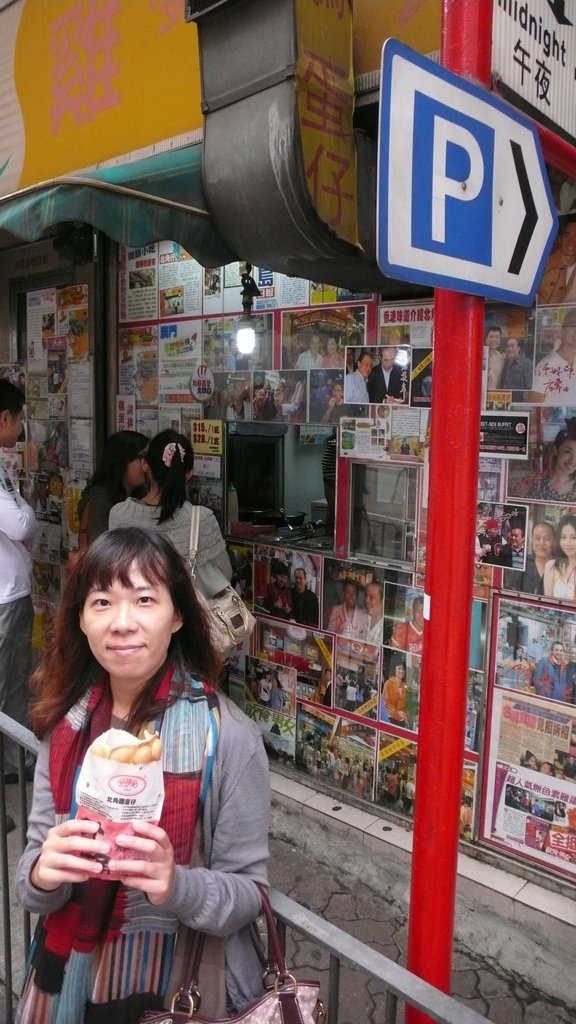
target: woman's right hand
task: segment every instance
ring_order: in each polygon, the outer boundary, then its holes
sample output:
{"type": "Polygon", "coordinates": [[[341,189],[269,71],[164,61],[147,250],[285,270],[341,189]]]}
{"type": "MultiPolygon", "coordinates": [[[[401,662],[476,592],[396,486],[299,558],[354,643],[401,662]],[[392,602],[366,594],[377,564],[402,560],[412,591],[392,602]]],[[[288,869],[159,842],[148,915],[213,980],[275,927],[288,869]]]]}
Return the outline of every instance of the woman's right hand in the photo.
{"type": "Polygon", "coordinates": [[[63,884],[84,882],[103,873],[103,865],[96,857],[107,857],[110,849],[109,843],[95,836],[99,828],[98,823],[90,820],[70,819],[51,828],[48,832],[39,857],[33,866],[30,877],[32,884],[45,891],[53,891],[63,884]]]}

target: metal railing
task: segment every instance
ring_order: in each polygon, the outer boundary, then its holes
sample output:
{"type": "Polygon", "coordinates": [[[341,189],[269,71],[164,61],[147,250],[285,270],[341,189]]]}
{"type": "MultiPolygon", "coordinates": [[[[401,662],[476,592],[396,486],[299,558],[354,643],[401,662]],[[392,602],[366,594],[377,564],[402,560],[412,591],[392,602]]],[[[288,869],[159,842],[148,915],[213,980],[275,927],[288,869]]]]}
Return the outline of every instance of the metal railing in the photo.
{"type": "MultiPolygon", "coordinates": [[[[329,953],[328,990],[322,994],[327,1006],[327,1024],[338,1024],[341,986],[341,966],[349,967],[379,982],[385,991],[383,1024],[397,1024],[400,1004],[409,1005],[421,1011],[438,1024],[482,1024],[486,1018],[430,985],[403,967],[276,890],[270,890],[270,897],[273,909],[278,921],[281,940],[286,945],[287,929],[329,953]]],[[[15,860],[25,845],[28,804],[24,771],[26,752],[37,753],[38,744],[33,734],[0,712],[0,758],[3,754],[3,736],[8,736],[19,745],[19,769],[20,777],[16,812],[19,816],[20,842],[17,849],[10,848],[5,823],[7,811],[5,782],[0,776],[0,878],[3,918],[4,962],[0,967],[0,980],[4,986],[4,1016],[0,1016],[7,1024],[13,1024],[15,1013],[14,974],[23,975],[25,959],[30,943],[30,918],[28,914],[11,905],[13,891],[11,880],[15,866],[15,860]],[[21,951],[16,964],[13,960],[15,932],[21,942],[21,951]]]]}

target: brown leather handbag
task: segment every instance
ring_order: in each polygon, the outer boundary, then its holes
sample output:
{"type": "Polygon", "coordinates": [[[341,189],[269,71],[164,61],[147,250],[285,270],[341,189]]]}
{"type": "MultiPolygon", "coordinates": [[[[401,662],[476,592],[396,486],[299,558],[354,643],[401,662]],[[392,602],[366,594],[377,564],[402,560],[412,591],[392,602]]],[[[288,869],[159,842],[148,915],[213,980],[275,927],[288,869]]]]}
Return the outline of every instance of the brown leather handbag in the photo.
{"type": "Polygon", "coordinates": [[[198,978],[205,936],[189,929],[193,950],[183,985],[173,997],[170,1011],[147,1011],[139,1018],[139,1024],[190,1024],[190,1020],[198,1024],[324,1024],[326,1017],[325,1009],[319,997],[319,983],[315,981],[297,981],[287,969],[272,909],[266,891],[259,886],[262,900],[262,910],[266,918],[268,937],[268,957],[264,980],[265,989],[262,995],[237,1015],[214,1018],[201,1015],[202,998],[198,986],[198,978]]]}

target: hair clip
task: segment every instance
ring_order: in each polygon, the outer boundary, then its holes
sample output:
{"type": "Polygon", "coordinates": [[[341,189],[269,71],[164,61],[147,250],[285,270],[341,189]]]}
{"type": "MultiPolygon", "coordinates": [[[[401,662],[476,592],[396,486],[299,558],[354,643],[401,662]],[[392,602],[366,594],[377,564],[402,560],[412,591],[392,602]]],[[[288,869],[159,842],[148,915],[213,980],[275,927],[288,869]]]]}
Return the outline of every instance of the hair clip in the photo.
{"type": "Polygon", "coordinates": [[[184,462],[185,453],[183,448],[179,443],[171,442],[165,446],[162,455],[162,461],[167,467],[171,466],[176,449],[178,449],[181,461],[184,462]]]}

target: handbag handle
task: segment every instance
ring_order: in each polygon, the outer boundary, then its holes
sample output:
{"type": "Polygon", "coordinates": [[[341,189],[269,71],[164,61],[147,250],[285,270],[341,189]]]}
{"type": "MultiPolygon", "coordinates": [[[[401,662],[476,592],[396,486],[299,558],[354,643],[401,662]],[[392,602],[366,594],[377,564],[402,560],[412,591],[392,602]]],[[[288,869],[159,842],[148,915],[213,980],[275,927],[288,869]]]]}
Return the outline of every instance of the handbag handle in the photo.
{"type": "Polygon", "coordinates": [[[198,506],[191,505],[192,512],[191,513],[189,547],[189,553],[188,557],[192,580],[196,579],[195,568],[196,559],[198,548],[199,526],[199,511],[198,506]]]}
{"type": "MultiPolygon", "coordinates": [[[[200,1005],[201,997],[198,987],[199,972],[206,937],[204,933],[196,932],[188,926],[186,942],[186,955],[189,956],[188,965],[182,985],[178,993],[174,997],[171,1008],[173,1012],[183,1006],[185,1011],[197,1011],[200,1005]]],[[[261,911],[266,919],[268,938],[268,946],[267,969],[264,975],[272,974],[276,975],[276,987],[288,979],[295,981],[287,970],[274,915],[267,892],[263,886],[257,884],[261,899],[261,911]]],[[[287,997],[293,993],[286,993],[287,997]]]]}

